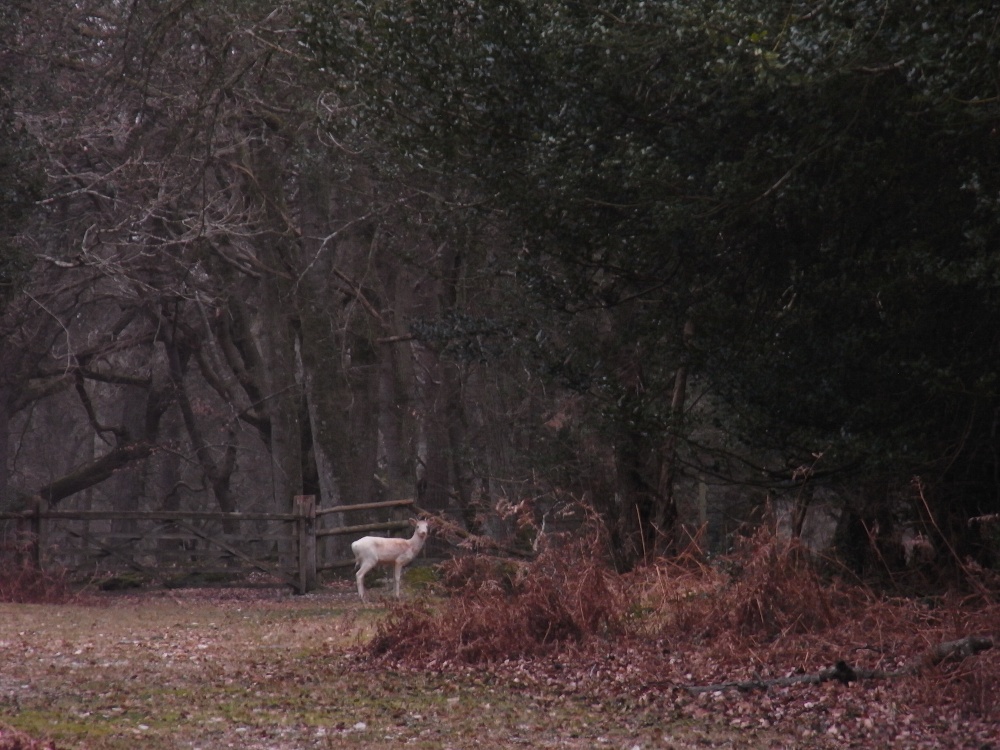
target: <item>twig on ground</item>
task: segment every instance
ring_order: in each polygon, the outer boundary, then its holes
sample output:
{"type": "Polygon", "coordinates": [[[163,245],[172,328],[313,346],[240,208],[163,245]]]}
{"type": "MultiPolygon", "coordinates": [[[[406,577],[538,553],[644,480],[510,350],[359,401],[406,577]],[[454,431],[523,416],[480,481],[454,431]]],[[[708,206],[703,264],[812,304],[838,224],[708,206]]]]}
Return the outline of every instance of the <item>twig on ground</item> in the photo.
{"type": "Polygon", "coordinates": [[[927,650],[896,671],[872,670],[853,667],[844,661],[838,661],[834,666],[814,673],[766,680],[761,678],[708,685],[684,687],[688,692],[695,694],[733,689],[746,691],[799,684],[818,684],[829,681],[835,680],[846,684],[853,681],[871,679],[891,679],[917,674],[926,668],[935,666],[945,661],[963,659],[993,647],[993,640],[989,637],[969,636],[958,640],[941,643],[927,650]]]}

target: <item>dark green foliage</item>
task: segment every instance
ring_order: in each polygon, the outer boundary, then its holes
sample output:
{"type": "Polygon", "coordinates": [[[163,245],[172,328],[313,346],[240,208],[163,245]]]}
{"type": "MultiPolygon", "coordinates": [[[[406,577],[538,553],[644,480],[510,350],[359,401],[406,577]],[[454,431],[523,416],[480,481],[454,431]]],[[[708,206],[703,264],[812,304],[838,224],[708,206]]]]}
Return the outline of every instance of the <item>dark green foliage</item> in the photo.
{"type": "Polygon", "coordinates": [[[668,436],[689,434],[670,409],[674,374],[682,364],[728,408],[723,426],[753,449],[778,457],[766,476],[779,482],[823,451],[826,471],[869,486],[902,485],[919,473],[932,484],[930,510],[966,552],[983,552],[963,519],[998,510],[1000,375],[1000,101],[996,2],[935,4],[714,2],[419,1],[403,4],[314,4],[308,23],[310,42],[364,123],[413,164],[468,181],[497,198],[522,231],[522,251],[509,260],[526,289],[549,307],[547,354],[561,380],[593,396],[610,441],[634,457],[629,470],[654,492],[657,457],[668,436]],[[690,320],[696,333],[688,346],[681,332],[690,320]]]}
{"type": "Polygon", "coordinates": [[[445,357],[462,362],[487,362],[494,359],[508,347],[510,338],[514,335],[513,326],[510,322],[486,317],[477,317],[454,311],[449,311],[439,317],[432,319],[418,319],[411,321],[409,328],[414,337],[437,350],[445,357]]]}

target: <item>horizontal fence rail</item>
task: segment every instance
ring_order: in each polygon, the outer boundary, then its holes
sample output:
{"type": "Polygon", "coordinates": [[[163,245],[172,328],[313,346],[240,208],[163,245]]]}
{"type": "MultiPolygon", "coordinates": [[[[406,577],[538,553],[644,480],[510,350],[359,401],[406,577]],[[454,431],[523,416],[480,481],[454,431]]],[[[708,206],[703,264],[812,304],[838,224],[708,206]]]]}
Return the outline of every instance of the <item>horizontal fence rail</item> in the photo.
{"type": "Polygon", "coordinates": [[[318,561],[318,540],[352,534],[408,529],[410,521],[394,520],[319,528],[325,518],[342,518],[331,514],[348,514],[366,511],[395,511],[415,507],[412,499],[395,500],[316,508],[314,495],[294,497],[292,513],[158,510],[151,511],[66,510],[50,508],[38,498],[33,509],[15,512],[0,512],[0,521],[16,521],[34,564],[41,569],[58,553],[96,556],[149,575],[177,570],[163,565],[167,560],[183,558],[191,569],[200,572],[223,572],[190,562],[200,556],[221,555],[232,564],[236,561],[274,577],[300,594],[318,588],[318,572],[337,568],[354,563],[342,559],[323,564],[318,561]],[[254,544],[278,548],[282,562],[276,562],[252,551],[254,544]],[[267,526],[276,523],[282,530],[258,528],[250,534],[242,526],[247,523],[267,526]],[[94,524],[120,524],[123,528],[92,528],[94,524]],[[70,539],[79,546],[67,550],[70,539]],[[204,527],[217,524],[223,531],[204,527]],[[147,544],[146,548],[138,549],[138,543],[147,544]]]}
{"type": "Polygon", "coordinates": [[[253,520],[276,521],[296,521],[300,515],[293,513],[267,513],[176,511],[99,511],[77,510],[30,510],[28,511],[0,513],[0,520],[27,519],[38,517],[50,519],[95,520],[146,520],[169,521],[206,520],[232,521],[253,520]]]}

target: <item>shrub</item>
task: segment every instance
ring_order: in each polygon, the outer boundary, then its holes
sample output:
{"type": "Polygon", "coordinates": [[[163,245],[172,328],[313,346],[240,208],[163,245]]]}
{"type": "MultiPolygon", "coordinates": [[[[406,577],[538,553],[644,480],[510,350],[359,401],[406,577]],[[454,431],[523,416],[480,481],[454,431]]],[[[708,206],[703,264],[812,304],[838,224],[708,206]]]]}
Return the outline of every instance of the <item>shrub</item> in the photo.
{"type": "Polygon", "coordinates": [[[400,659],[452,661],[466,663],[495,662],[511,658],[540,655],[599,636],[619,632],[624,603],[618,580],[597,552],[599,544],[593,532],[578,538],[548,545],[538,557],[526,563],[498,562],[482,556],[465,556],[441,565],[443,585],[454,589],[454,594],[437,613],[423,606],[405,606],[397,609],[378,629],[368,648],[370,655],[400,659]]]}
{"type": "Polygon", "coordinates": [[[716,601],[719,617],[714,619],[721,627],[758,640],[769,640],[781,634],[811,632],[825,629],[838,619],[834,599],[837,591],[823,583],[813,566],[811,554],[798,540],[781,537],[767,527],[763,527],[743,542],[736,553],[739,573],[731,585],[719,592],[716,601]]]}
{"type": "Polygon", "coordinates": [[[60,603],[71,599],[71,591],[64,572],[53,570],[42,570],[37,567],[29,550],[22,546],[9,546],[0,550],[0,601],[16,603],[60,603]]]}

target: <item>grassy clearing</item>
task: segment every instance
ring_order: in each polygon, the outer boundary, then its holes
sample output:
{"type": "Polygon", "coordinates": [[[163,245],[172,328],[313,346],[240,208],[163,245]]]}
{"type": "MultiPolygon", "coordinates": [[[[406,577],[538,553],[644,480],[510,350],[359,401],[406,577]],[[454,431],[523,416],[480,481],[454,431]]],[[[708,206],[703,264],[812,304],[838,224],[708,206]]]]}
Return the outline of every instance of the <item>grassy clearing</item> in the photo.
{"type": "MultiPolygon", "coordinates": [[[[92,750],[204,748],[475,747],[654,747],[668,735],[674,746],[730,746],[737,740],[733,733],[707,723],[661,715],[623,700],[601,700],[558,684],[548,686],[472,669],[454,671],[373,669],[360,665],[357,647],[371,636],[385,609],[358,606],[347,593],[327,593],[301,598],[258,594],[210,600],[175,592],[165,596],[111,596],[85,605],[0,604],[0,722],[36,737],[52,739],[58,748],[85,747],[92,750]]],[[[765,735],[739,733],[739,747],[768,746],[765,735]]]]}

